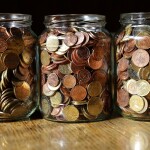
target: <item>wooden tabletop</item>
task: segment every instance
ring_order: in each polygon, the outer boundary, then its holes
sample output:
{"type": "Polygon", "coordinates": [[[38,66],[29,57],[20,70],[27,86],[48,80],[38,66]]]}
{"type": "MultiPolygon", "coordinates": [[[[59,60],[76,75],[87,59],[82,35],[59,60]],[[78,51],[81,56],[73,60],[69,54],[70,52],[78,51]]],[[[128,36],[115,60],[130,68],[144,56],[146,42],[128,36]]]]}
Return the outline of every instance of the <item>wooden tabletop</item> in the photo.
{"type": "Polygon", "coordinates": [[[80,123],[76,124],[62,123],[51,122],[43,119],[37,119],[22,121],[14,122],[0,123],[0,150],[150,150],[150,122],[140,122],[118,117],[105,121],[89,123],[80,123]]]}

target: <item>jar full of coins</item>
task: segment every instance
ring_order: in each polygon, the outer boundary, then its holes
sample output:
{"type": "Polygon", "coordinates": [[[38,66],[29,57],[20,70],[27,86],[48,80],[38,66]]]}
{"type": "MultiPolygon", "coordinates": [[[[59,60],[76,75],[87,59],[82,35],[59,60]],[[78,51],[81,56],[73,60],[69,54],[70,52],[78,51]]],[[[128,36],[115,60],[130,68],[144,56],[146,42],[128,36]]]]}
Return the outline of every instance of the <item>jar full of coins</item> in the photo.
{"type": "Polygon", "coordinates": [[[120,17],[120,22],[122,26],[120,30],[116,35],[115,39],[116,59],[116,64],[115,62],[116,68],[116,89],[116,102],[117,108],[121,114],[125,117],[137,120],[150,120],[150,12],[140,12],[138,13],[129,13],[121,14],[120,17]]]}
{"type": "Polygon", "coordinates": [[[111,38],[109,32],[105,28],[105,16],[101,15],[91,14],[68,14],[66,15],[53,15],[45,16],[45,29],[39,38],[40,50],[40,70],[41,82],[40,109],[42,113],[44,118],[49,120],[61,122],[80,122],[95,121],[107,119],[110,115],[112,110],[111,96],[110,67],[110,56],[111,38]]]}
{"type": "Polygon", "coordinates": [[[37,82],[37,78],[35,77],[36,73],[36,58],[35,60],[36,52],[36,37],[31,28],[31,16],[26,14],[13,14],[5,13],[0,15],[0,121],[9,121],[23,119],[27,118],[33,113],[37,106],[37,86],[36,87],[37,82]]]}

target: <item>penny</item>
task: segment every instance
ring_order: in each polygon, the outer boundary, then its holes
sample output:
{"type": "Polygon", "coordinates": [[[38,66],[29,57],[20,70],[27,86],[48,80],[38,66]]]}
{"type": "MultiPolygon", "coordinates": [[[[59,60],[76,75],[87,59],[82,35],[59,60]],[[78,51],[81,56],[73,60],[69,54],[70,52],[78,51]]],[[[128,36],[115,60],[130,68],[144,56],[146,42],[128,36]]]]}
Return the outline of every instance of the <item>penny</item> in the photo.
{"type": "Polygon", "coordinates": [[[140,49],[149,49],[150,47],[150,36],[140,36],[142,37],[138,37],[138,39],[136,41],[136,46],[140,49]]]}
{"type": "Polygon", "coordinates": [[[84,83],[88,83],[90,81],[91,77],[91,73],[86,69],[82,69],[78,72],[77,77],[78,81],[84,83]]]}
{"type": "Polygon", "coordinates": [[[82,43],[82,46],[85,46],[89,41],[89,34],[86,32],[82,32],[84,35],[84,43],[82,43]]]}
{"type": "Polygon", "coordinates": [[[69,105],[65,107],[64,108],[62,112],[65,119],[65,120],[70,121],[76,121],[79,117],[79,113],[78,109],[74,106],[73,105],[69,105]]]}
{"type": "Polygon", "coordinates": [[[4,39],[0,38],[0,52],[4,52],[7,48],[7,43],[4,39]]]}
{"type": "Polygon", "coordinates": [[[61,82],[59,82],[59,84],[55,87],[54,87],[49,84],[48,85],[48,81],[47,83],[48,89],[54,91],[58,90],[60,88],[61,84],[61,82]]]}
{"type": "Polygon", "coordinates": [[[63,98],[60,92],[56,92],[55,94],[50,97],[50,99],[51,105],[57,107],[62,103],[63,99],[63,98]]]}
{"type": "Polygon", "coordinates": [[[125,31],[124,30],[120,32],[117,38],[116,43],[117,44],[121,43],[120,42],[123,38],[125,34],[125,31]]]}
{"type": "Polygon", "coordinates": [[[136,80],[132,79],[128,80],[127,80],[126,86],[125,89],[131,94],[137,94],[137,84],[136,80]]]}
{"type": "Polygon", "coordinates": [[[87,107],[88,113],[94,116],[98,116],[102,111],[103,110],[103,106],[104,106],[101,98],[97,97],[91,97],[88,102],[87,107]]]}
{"type": "Polygon", "coordinates": [[[50,56],[47,51],[43,50],[42,52],[41,50],[41,54],[40,58],[42,59],[40,59],[42,64],[46,66],[50,64],[50,56]]]}
{"type": "Polygon", "coordinates": [[[51,34],[51,35],[48,36],[46,42],[46,47],[50,53],[51,52],[56,51],[59,45],[59,41],[57,36],[51,34]]]}
{"type": "Polygon", "coordinates": [[[72,75],[66,75],[63,77],[63,81],[62,82],[64,86],[65,87],[69,89],[72,88],[76,85],[76,78],[72,75]]]}
{"type": "Polygon", "coordinates": [[[131,52],[135,47],[136,42],[135,39],[131,39],[127,41],[126,41],[124,49],[125,52],[131,52]]]}
{"type": "Polygon", "coordinates": [[[0,73],[6,69],[6,67],[1,58],[2,54],[1,52],[0,55],[0,73]]]}
{"type": "Polygon", "coordinates": [[[58,69],[61,73],[66,75],[67,74],[71,74],[72,72],[70,65],[70,62],[69,64],[59,65],[58,69]]]}
{"type": "Polygon", "coordinates": [[[18,70],[18,68],[17,68],[13,70],[13,74],[15,78],[21,81],[25,81],[27,78],[29,74],[26,74],[22,75],[18,70]]]}
{"type": "Polygon", "coordinates": [[[146,96],[150,91],[150,84],[145,80],[139,80],[136,82],[137,88],[137,94],[140,96],[146,96]]]}
{"type": "Polygon", "coordinates": [[[94,81],[90,83],[87,88],[88,94],[93,97],[96,96],[98,96],[102,91],[102,86],[99,81],[94,81]]]}
{"type": "Polygon", "coordinates": [[[10,38],[11,35],[10,35],[5,27],[1,26],[0,27],[0,38],[5,39],[3,40],[8,40],[6,39],[10,38]]]}
{"type": "Polygon", "coordinates": [[[82,44],[85,38],[83,33],[81,32],[76,32],[75,34],[77,37],[77,42],[74,44],[77,45],[82,44]]]}
{"type": "Polygon", "coordinates": [[[76,86],[72,88],[70,92],[70,96],[71,96],[73,100],[79,101],[84,100],[87,94],[86,90],[83,86],[77,85],[76,86]]]}
{"type": "Polygon", "coordinates": [[[94,70],[100,69],[103,63],[103,59],[102,59],[98,61],[94,59],[93,55],[90,55],[89,60],[88,58],[88,63],[89,67],[93,69],[94,70]]]}
{"type": "Polygon", "coordinates": [[[122,89],[119,89],[117,93],[117,101],[119,106],[124,107],[128,106],[129,102],[129,94],[126,90],[122,89]]]}
{"type": "Polygon", "coordinates": [[[123,71],[125,72],[120,72],[119,75],[118,75],[121,80],[127,80],[129,78],[129,74],[128,71],[123,71]]]}
{"type": "Polygon", "coordinates": [[[61,86],[60,89],[61,93],[65,96],[70,97],[70,93],[69,89],[65,88],[67,87],[61,86]]]}
{"type": "Polygon", "coordinates": [[[30,52],[32,51],[24,50],[22,54],[22,59],[25,64],[30,65],[33,61],[34,58],[32,53],[30,52]]]}
{"type": "Polygon", "coordinates": [[[129,60],[128,60],[123,57],[120,59],[119,58],[118,69],[120,71],[124,71],[128,68],[129,64],[129,60]]]}
{"type": "Polygon", "coordinates": [[[14,93],[17,99],[25,101],[29,98],[31,91],[30,87],[28,83],[24,81],[22,85],[20,86],[15,86],[14,89],[14,93]]]}
{"type": "Polygon", "coordinates": [[[18,69],[18,70],[21,75],[28,76],[29,74],[29,69],[27,68],[23,68],[23,67],[19,65],[17,69],[18,69]]]}
{"type": "Polygon", "coordinates": [[[45,32],[44,33],[40,35],[39,42],[41,44],[45,43],[47,38],[48,34],[49,33],[45,32]]]}
{"type": "Polygon", "coordinates": [[[86,60],[89,58],[90,54],[90,52],[88,48],[86,47],[80,47],[80,48],[76,50],[76,53],[78,57],[78,59],[83,59],[81,60],[85,59],[83,60],[87,59],[86,60]]]}
{"type": "Polygon", "coordinates": [[[42,88],[42,93],[46,96],[51,96],[56,92],[54,91],[53,91],[48,88],[48,85],[49,84],[45,83],[42,88]]]}
{"type": "Polygon", "coordinates": [[[11,50],[8,50],[4,52],[1,57],[3,58],[1,58],[6,67],[10,69],[13,69],[17,67],[19,63],[19,56],[11,50]]]}
{"type": "Polygon", "coordinates": [[[47,80],[48,84],[54,87],[55,87],[59,84],[59,80],[57,75],[54,73],[50,73],[48,76],[47,80]]]}
{"type": "Polygon", "coordinates": [[[80,70],[86,68],[83,66],[78,66],[73,62],[71,62],[71,66],[70,66],[73,73],[78,74],[78,73],[80,70]]]}
{"type": "Polygon", "coordinates": [[[132,59],[131,59],[134,64],[139,67],[143,67],[146,66],[149,62],[150,58],[148,52],[144,50],[140,49],[139,49],[135,51],[132,56],[132,59]]]}
{"type": "Polygon", "coordinates": [[[76,35],[74,33],[70,32],[68,32],[65,37],[64,42],[66,45],[70,47],[75,45],[77,41],[78,40],[76,35]]]}
{"type": "Polygon", "coordinates": [[[130,108],[136,112],[137,112],[141,111],[144,107],[144,100],[142,99],[143,98],[137,95],[133,95],[130,97],[129,104],[130,108]]]}

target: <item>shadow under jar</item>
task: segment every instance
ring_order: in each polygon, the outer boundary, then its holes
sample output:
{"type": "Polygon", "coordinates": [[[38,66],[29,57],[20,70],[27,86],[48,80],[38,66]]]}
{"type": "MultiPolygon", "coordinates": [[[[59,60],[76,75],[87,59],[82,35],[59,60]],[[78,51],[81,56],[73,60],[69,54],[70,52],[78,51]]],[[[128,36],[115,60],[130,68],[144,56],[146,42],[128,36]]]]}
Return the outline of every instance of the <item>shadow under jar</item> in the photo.
{"type": "Polygon", "coordinates": [[[36,54],[36,37],[31,28],[31,16],[26,14],[13,14],[5,13],[0,15],[0,121],[10,121],[24,119],[29,117],[33,113],[37,106],[37,95],[36,88],[37,90],[36,82],[37,78],[35,77],[36,73],[36,62],[35,58],[36,54]]]}
{"type": "Polygon", "coordinates": [[[119,106],[118,109],[120,113],[121,114],[125,117],[136,120],[150,120],[150,12],[140,12],[138,13],[129,13],[121,14],[120,17],[120,22],[122,26],[120,30],[116,35],[115,39],[116,51],[116,80],[117,84],[116,91],[117,98],[116,105],[119,106]]]}
{"type": "Polygon", "coordinates": [[[40,36],[39,38],[40,48],[41,78],[41,88],[40,109],[42,113],[44,118],[50,120],[54,121],[67,122],[83,122],[103,120],[109,117],[112,109],[111,96],[111,88],[109,72],[110,70],[110,54],[111,40],[110,35],[105,28],[105,16],[92,14],[67,14],[65,15],[53,15],[45,16],[45,20],[44,23],[46,28],[40,36]]]}

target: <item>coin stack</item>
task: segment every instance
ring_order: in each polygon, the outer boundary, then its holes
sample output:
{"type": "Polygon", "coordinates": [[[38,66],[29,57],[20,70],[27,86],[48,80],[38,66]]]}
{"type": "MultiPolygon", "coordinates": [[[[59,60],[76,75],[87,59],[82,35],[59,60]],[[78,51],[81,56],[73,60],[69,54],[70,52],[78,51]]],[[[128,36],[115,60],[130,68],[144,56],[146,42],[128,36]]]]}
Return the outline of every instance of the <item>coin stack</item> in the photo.
{"type": "Polygon", "coordinates": [[[117,38],[116,41],[117,50],[116,54],[117,66],[117,103],[120,108],[121,108],[122,112],[122,114],[128,117],[132,117],[144,119],[149,119],[150,115],[150,26],[144,25],[146,26],[135,26],[131,24],[129,24],[119,33],[117,38]]]}
{"type": "Polygon", "coordinates": [[[40,57],[41,63],[41,95],[40,108],[43,115],[46,119],[57,121],[76,122],[92,120],[100,120],[111,114],[110,113],[112,104],[111,105],[110,90],[109,70],[110,68],[110,37],[105,32],[101,31],[99,32],[87,31],[81,28],[81,29],[71,27],[66,29],[54,28],[50,31],[46,31],[40,36],[39,41],[41,49],[40,57]]]}
{"type": "Polygon", "coordinates": [[[6,28],[7,27],[0,26],[0,119],[9,119],[21,117],[26,116],[31,110],[31,100],[33,93],[35,89],[34,84],[34,74],[33,66],[32,66],[35,55],[35,48],[34,50],[35,38],[31,34],[29,29],[25,28],[10,27],[6,28]]]}

